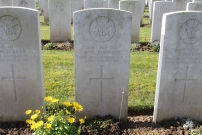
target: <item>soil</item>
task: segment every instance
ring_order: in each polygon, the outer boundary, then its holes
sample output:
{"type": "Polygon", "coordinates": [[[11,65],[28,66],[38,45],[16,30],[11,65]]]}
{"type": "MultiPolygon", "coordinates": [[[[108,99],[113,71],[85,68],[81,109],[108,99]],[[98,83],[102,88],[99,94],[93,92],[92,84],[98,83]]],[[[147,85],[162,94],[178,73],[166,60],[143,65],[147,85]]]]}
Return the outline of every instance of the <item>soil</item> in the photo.
{"type": "MultiPolygon", "coordinates": [[[[187,128],[183,128],[183,119],[174,119],[157,123],[152,122],[153,117],[152,116],[152,110],[147,110],[139,112],[129,111],[129,114],[127,123],[122,123],[117,121],[110,125],[110,127],[106,130],[101,130],[98,134],[96,131],[96,134],[105,135],[189,135],[191,130],[187,128]]],[[[4,122],[0,123],[0,135],[31,135],[32,133],[28,127],[26,126],[25,122],[19,122],[3,123],[4,122]]],[[[82,135],[94,135],[95,133],[91,127],[85,127],[85,129],[82,135]]],[[[106,117],[109,118],[109,116],[106,117]]]]}
{"type": "MultiPolygon", "coordinates": [[[[188,128],[183,128],[183,118],[175,119],[170,120],[157,123],[152,122],[153,116],[152,117],[153,111],[154,110],[146,110],[144,111],[138,111],[140,112],[133,111],[129,111],[128,114],[128,119],[127,123],[122,123],[117,120],[112,124],[110,126],[107,130],[102,130],[98,133],[95,134],[105,135],[189,135],[191,130],[188,128]]],[[[31,130],[27,126],[25,122],[10,122],[4,123],[6,122],[0,122],[0,135],[30,135],[32,134],[31,130]]],[[[72,42],[62,42],[64,43],[59,43],[55,44],[54,50],[63,50],[67,51],[72,50],[74,46],[72,42]]],[[[131,49],[131,51],[153,51],[150,46],[148,42],[144,44],[139,46],[131,49]]],[[[88,134],[92,135],[96,133],[91,129],[93,128],[90,127],[85,127],[82,134],[84,135],[88,134]]],[[[42,49],[45,49],[44,45],[47,43],[43,42],[42,45],[42,49]]],[[[197,124],[192,128],[196,128],[198,126],[197,124]]]]}

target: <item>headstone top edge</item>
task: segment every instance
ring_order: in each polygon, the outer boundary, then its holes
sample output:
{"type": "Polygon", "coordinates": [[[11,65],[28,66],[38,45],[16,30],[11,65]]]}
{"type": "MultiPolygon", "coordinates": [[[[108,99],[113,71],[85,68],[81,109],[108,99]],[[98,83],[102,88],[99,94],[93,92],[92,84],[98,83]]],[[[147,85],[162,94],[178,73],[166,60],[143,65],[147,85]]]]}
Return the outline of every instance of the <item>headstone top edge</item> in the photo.
{"type": "Polygon", "coordinates": [[[99,10],[112,11],[126,12],[131,14],[131,12],[123,10],[116,9],[112,8],[87,8],[89,9],[79,10],[74,12],[74,15],[76,13],[83,12],[92,11],[97,10],[95,11],[99,10]]]}
{"type": "Polygon", "coordinates": [[[1,7],[0,8],[1,9],[17,9],[30,10],[37,12],[38,12],[40,11],[32,8],[21,7],[13,6],[3,6],[1,7]]]}
{"type": "Polygon", "coordinates": [[[200,13],[198,14],[202,13],[202,11],[177,11],[175,12],[171,12],[163,14],[163,16],[172,15],[177,15],[187,13],[185,14],[190,13],[195,13],[193,14],[200,13]]]}

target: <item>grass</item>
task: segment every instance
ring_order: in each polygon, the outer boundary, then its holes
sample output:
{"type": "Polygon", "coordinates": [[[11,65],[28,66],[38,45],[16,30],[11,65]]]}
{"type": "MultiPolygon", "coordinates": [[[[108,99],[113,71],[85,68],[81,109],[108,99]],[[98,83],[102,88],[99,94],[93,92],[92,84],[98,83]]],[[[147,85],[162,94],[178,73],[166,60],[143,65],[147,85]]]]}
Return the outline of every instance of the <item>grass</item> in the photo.
{"type": "MultiPolygon", "coordinates": [[[[144,52],[132,52],[131,55],[130,75],[129,92],[129,108],[133,110],[151,109],[153,107],[155,90],[156,76],[158,56],[158,53],[144,52]]],[[[53,51],[43,50],[43,58],[44,78],[45,82],[44,83],[46,96],[53,96],[57,98],[62,102],[67,100],[74,101],[74,93],[75,89],[74,80],[74,51],[68,51],[70,52],[62,51],[53,51]]]]}

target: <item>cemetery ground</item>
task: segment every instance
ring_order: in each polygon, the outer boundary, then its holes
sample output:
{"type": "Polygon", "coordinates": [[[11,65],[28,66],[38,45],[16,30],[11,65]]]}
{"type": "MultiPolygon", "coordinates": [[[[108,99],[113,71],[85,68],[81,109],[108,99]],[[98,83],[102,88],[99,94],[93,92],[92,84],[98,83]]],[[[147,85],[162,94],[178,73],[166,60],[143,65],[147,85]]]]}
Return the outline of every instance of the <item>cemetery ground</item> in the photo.
{"type": "MultiPolygon", "coordinates": [[[[156,82],[157,67],[158,61],[158,57],[159,53],[151,49],[152,47],[148,44],[150,41],[150,37],[151,27],[148,22],[147,10],[145,16],[143,20],[143,24],[141,28],[140,37],[140,43],[131,45],[130,72],[129,95],[129,99],[128,104],[129,108],[128,115],[128,122],[124,123],[110,116],[100,117],[96,117],[92,120],[86,121],[82,134],[88,134],[92,135],[96,134],[109,135],[121,134],[125,135],[129,134],[140,135],[166,135],[170,134],[177,135],[187,135],[191,133],[191,129],[183,128],[183,124],[185,124],[185,119],[174,119],[157,123],[153,123],[152,119],[156,82]]],[[[44,74],[44,83],[45,95],[54,97],[59,99],[59,105],[67,100],[71,102],[74,101],[75,96],[74,79],[74,57],[73,42],[70,42],[54,44],[50,43],[50,39],[49,32],[50,34],[49,26],[43,21],[43,17],[41,17],[41,30],[43,49],[42,53],[44,74]],[[44,47],[45,43],[48,48],[44,47]],[[46,50],[48,49],[56,49],[54,50],[46,50]]],[[[24,122],[18,122],[6,123],[0,122],[0,135],[31,135],[31,131],[24,122]]],[[[121,100],[120,103],[116,103],[121,105],[121,100]]],[[[74,39],[73,35],[71,39],[74,39]]],[[[73,33],[73,26],[72,31],[73,33]]]]}

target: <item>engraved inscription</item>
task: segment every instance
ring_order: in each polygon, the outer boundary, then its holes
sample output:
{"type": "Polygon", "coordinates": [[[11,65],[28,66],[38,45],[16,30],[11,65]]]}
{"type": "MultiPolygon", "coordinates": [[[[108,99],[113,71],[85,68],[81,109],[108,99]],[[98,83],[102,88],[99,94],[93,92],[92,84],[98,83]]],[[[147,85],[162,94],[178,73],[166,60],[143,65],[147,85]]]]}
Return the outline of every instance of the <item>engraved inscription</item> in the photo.
{"type": "Polygon", "coordinates": [[[135,10],[135,5],[133,3],[130,3],[126,4],[126,7],[127,11],[134,12],[135,10]]]}
{"type": "Polygon", "coordinates": [[[107,17],[103,16],[101,16],[92,21],[90,28],[90,34],[91,36],[95,41],[104,42],[108,41],[112,39],[114,35],[116,30],[115,25],[113,21],[107,17]]]}
{"type": "Polygon", "coordinates": [[[1,17],[0,18],[0,39],[9,41],[13,41],[19,38],[20,34],[21,34],[22,28],[19,21],[17,20],[18,19],[12,16],[3,16],[1,17]]]}
{"type": "Polygon", "coordinates": [[[187,88],[187,81],[197,81],[197,79],[188,79],[187,75],[188,75],[189,66],[188,68],[187,66],[186,70],[186,74],[185,78],[177,79],[175,79],[176,83],[178,81],[183,81],[184,82],[184,86],[183,97],[183,101],[182,102],[186,101],[185,100],[186,88],[187,90],[186,86],[187,88]]]}
{"type": "Polygon", "coordinates": [[[90,81],[95,80],[101,81],[100,82],[100,87],[101,93],[100,91],[101,95],[100,98],[100,102],[102,102],[102,97],[103,85],[103,81],[108,80],[113,80],[113,76],[112,78],[104,78],[103,75],[103,67],[105,66],[101,65],[101,76],[98,78],[90,78],[90,81]]]}
{"type": "Polygon", "coordinates": [[[187,21],[181,26],[180,31],[180,37],[183,42],[189,44],[194,44],[200,41],[202,37],[202,23],[199,21],[195,19],[192,19],[187,21]]]}
{"type": "Polygon", "coordinates": [[[66,35],[62,35],[62,27],[66,27],[62,24],[61,23],[60,19],[58,25],[55,26],[58,27],[59,27],[59,35],[56,36],[64,36],[66,35]]]}
{"type": "Polygon", "coordinates": [[[13,84],[14,92],[15,97],[15,101],[17,101],[17,96],[16,87],[15,83],[16,85],[16,80],[23,80],[27,77],[15,77],[14,66],[12,63],[11,66],[12,76],[10,77],[2,77],[2,80],[12,80],[13,84]]]}
{"type": "Polygon", "coordinates": [[[29,3],[24,0],[22,0],[19,4],[19,6],[24,7],[28,7],[29,5],[27,4],[29,3]]]}
{"type": "Polygon", "coordinates": [[[202,5],[196,5],[195,8],[196,11],[201,11],[202,9],[202,5]]]}

